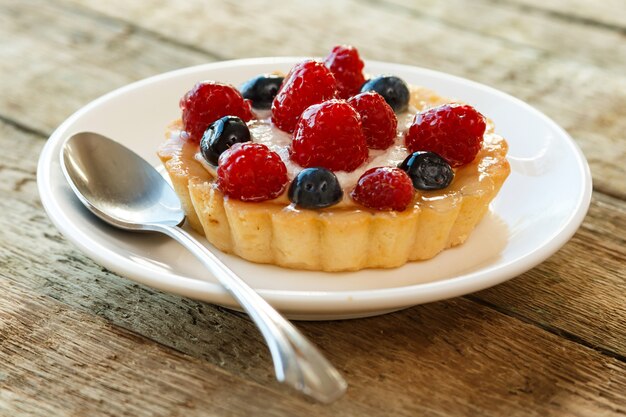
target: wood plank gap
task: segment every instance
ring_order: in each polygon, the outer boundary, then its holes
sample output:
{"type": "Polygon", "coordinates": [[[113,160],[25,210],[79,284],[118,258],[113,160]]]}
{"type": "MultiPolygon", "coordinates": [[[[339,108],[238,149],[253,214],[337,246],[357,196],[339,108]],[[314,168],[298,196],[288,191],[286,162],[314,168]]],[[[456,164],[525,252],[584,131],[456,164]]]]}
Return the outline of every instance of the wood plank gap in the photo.
{"type": "MultiPolygon", "coordinates": [[[[99,320],[104,320],[112,330],[122,333],[127,333],[145,342],[154,344],[166,350],[177,353],[186,357],[194,357],[188,350],[179,348],[173,343],[166,344],[162,339],[151,337],[142,333],[132,326],[113,321],[108,318],[83,307],[76,307],[65,300],[61,297],[55,297],[54,294],[44,293],[37,294],[42,298],[48,299],[53,302],[57,303],[65,309],[73,309],[73,311],[93,317],[99,320]]],[[[215,304],[207,303],[223,314],[233,316],[248,321],[251,325],[256,326],[247,314],[231,310],[215,304]]],[[[13,278],[4,274],[0,273],[0,279],[4,279],[13,284],[19,285],[25,292],[32,291],[32,288],[13,278]]],[[[273,388],[265,384],[260,384],[251,380],[254,385],[262,386],[271,391],[280,393],[281,389],[273,388]]],[[[222,367],[218,367],[222,373],[229,375],[236,375],[222,367]]],[[[273,362],[267,362],[265,366],[269,369],[273,369],[273,362]]],[[[267,348],[266,356],[271,359],[269,349],[264,343],[263,345],[267,348]]],[[[245,374],[240,376],[245,378],[245,374]]],[[[281,387],[283,385],[276,385],[281,387]]]]}
{"type": "Polygon", "coordinates": [[[474,295],[471,294],[461,297],[496,311],[506,316],[520,320],[520,321],[537,327],[547,332],[572,342],[593,350],[599,353],[617,360],[626,364],[626,356],[620,354],[599,346],[597,346],[574,334],[565,330],[533,320],[485,300],[482,299],[474,295]]]}
{"type": "Polygon", "coordinates": [[[593,186],[593,190],[595,193],[602,194],[605,196],[608,196],[618,200],[625,201],[626,201],[626,196],[612,190],[608,189],[600,184],[601,185],[596,185],[594,182],[593,186]]]}
{"type": "Polygon", "coordinates": [[[572,15],[559,11],[546,9],[526,4],[522,4],[505,0],[484,0],[494,4],[501,5],[505,4],[515,8],[522,13],[532,13],[536,15],[542,15],[553,19],[582,25],[619,33],[626,36],[626,28],[618,25],[600,21],[590,18],[576,15],[572,15]]]}
{"type": "Polygon", "coordinates": [[[530,45],[518,42],[498,36],[479,31],[473,30],[465,26],[457,24],[448,20],[439,19],[420,12],[416,9],[403,5],[382,0],[363,0],[363,2],[379,8],[384,8],[391,11],[396,11],[424,20],[452,28],[459,31],[473,34],[482,37],[495,40],[504,45],[511,45],[520,49],[524,49],[541,53],[548,56],[550,52],[540,50],[530,45]]]}
{"type": "MultiPolygon", "coordinates": [[[[16,305],[26,307],[30,310],[28,317],[33,322],[23,321],[27,326],[20,327],[17,334],[9,332],[13,338],[20,339],[27,335],[32,338],[37,336],[41,329],[67,323],[86,326],[90,324],[90,329],[81,335],[80,342],[87,342],[94,329],[101,335],[116,336],[117,340],[112,343],[104,340],[100,349],[105,350],[120,346],[128,347],[131,343],[142,348],[144,354],[154,356],[154,351],[161,352],[161,360],[166,359],[172,361],[170,369],[177,370],[177,365],[183,368],[194,365],[201,371],[207,367],[215,380],[238,380],[240,384],[260,391],[266,395],[286,396],[288,401],[299,402],[304,399],[304,405],[313,404],[306,398],[278,383],[261,383],[251,378],[236,375],[221,366],[204,361],[174,347],[166,345],[143,335],[120,326],[101,317],[95,316],[83,311],[73,309],[65,303],[47,295],[41,294],[33,295],[32,290],[21,283],[10,280],[6,282],[0,281],[0,288],[7,290],[12,295],[13,305],[3,312],[0,307],[0,312],[5,314],[4,318],[10,326],[11,310],[16,305]],[[54,314],[39,314],[43,311],[54,312],[54,314]]],[[[59,352],[62,348],[51,338],[40,346],[29,346],[25,349],[43,350],[61,356],[69,362],[75,361],[80,351],[69,348],[64,352],[59,352]]],[[[104,389],[125,395],[129,393],[126,389],[121,389],[111,381],[101,382],[104,389]]],[[[5,353],[12,344],[0,338],[0,347],[0,352],[5,353]]],[[[123,362],[114,351],[105,360],[119,363],[123,362]]],[[[57,372],[68,364],[61,363],[50,368],[57,372]]],[[[77,362],[79,367],[89,367],[92,363],[77,362]]],[[[58,333],[53,336],[62,342],[64,334],[58,333]]],[[[34,367],[40,361],[36,359],[31,362],[34,367]]],[[[37,377],[45,378],[46,374],[37,374],[37,377]]],[[[4,387],[0,378],[0,393],[4,387]]],[[[18,383],[21,385],[27,382],[23,379],[18,383]]],[[[17,369],[23,363],[15,363],[17,369]]],[[[89,345],[84,343],[83,347],[88,349],[89,345]]],[[[120,370],[113,370],[109,364],[108,368],[115,372],[120,370]]],[[[4,415],[0,407],[0,417],[4,415]]],[[[167,378],[163,382],[167,384],[167,378]]]]}
{"type": "Polygon", "coordinates": [[[178,40],[162,34],[158,32],[138,25],[128,20],[110,16],[90,8],[81,6],[71,7],[55,2],[54,7],[74,15],[91,19],[107,24],[116,23],[121,23],[127,26],[132,33],[152,38],[157,41],[180,48],[184,48],[192,52],[203,54],[212,59],[222,61],[232,59],[232,58],[195,45],[178,40]]]}
{"type": "MultiPolygon", "coordinates": [[[[215,52],[189,43],[183,42],[160,33],[137,25],[125,19],[117,17],[113,17],[90,8],[79,6],[76,8],[72,8],[62,5],[55,4],[55,6],[81,16],[93,18],[105,22],[116,22],[125,24],[134,31],[139,34],[150,36],[156,40],[176,46],[185,48],[190,51],[206,54],[211,57],[217,60],[228,60],[233,58],[215,52]]],[[[384,8],[391,10],[398,10],[404,13],[421,19],[451,27],[457,30],[473,34],[490,39],[496,40],[505,45],[512,45],[518,48],[539,52],[547,56],[551,54],[547,51],[539,51],[535,47],[508,39],[478,31],[472,30],[464,26],[445,20],[440,20],[419,12],[412,8],[382,0],[364,0],[362,1],[375,7],[384,8]]]]}
{"type": "MultiPolygon", "coordinates": [[[[80,314],[85,314],[100,320],[105,321],[112,330],[122,334],[127,333],[147,343],[152,343],[168,351],[175,352],[186,357],[195,357],[186,349],[179,348],[173,343],[165,344],[162,339],[151,337],[138,331],[136,327],[113,321],[109,318],[83,307],[77,307],[62,297],[57,294],[40,292],[36,295],[43,300],[47,300],[51,303],[57,303],[61,308],[71,310],[80,314]]],[[[250,326],[255,326],[249,316],[245,313],[232,310],[226,308],[215,304],[207,303],[212,307],[219,311],[219,313],[244,320],[248,322],[250,326]]],[[[15,278],[0,271],[0,282],[4,281],[25,293],[31,292],[34,290],[25,283],[15,278]]],[[[253,382],[256,385],[263,386],[272,391],[280,393],[282,389],[277,389],[266,385],[253,382]]],[[[75,257],[71,257],[73,261],[86,265],[83,260],[75,257]]],[[[220,371],[230,376],[234,374],[219,366],[220,371]]],[[[262,346],[266,347],[266,357],[270,359],[268,347],[263,342],[262,346]]],[[[272,363],[267,361],[266,366],[270,370],[272,367],[272,363]]],[[[102,267],[102,271],[109,271],[102,267]]]]}
{"type": "Polygon", "coordinates": [[[0,121],[9,125],[25,133],[31,134],[37,137],[37,139],[41,139],[45,140],[51,135],[36,128],[31,127],[25,124],[10,117],[0,114],[0,121]]]}

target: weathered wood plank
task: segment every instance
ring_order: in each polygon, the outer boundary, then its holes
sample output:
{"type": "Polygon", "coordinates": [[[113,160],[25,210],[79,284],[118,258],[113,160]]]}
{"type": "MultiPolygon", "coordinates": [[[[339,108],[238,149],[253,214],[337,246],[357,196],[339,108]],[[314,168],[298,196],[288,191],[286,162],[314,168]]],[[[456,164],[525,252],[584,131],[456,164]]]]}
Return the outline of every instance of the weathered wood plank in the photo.
{"type": "Polygon", "coordinates": [[[626,304],[624,296],[626,288],[626,205],[623,201],[596,193],[593,198],[588,215],[576,235],[556,254],[539,266],[509,282],[473,295],[508,313],[556,330],[573,334],[595,347],[612,351],[626,358],[626,304]]]}
{"type": "MultiPolygon", "coordinates": [[[[564,20],[577,18],[580,22],[591,25],[598,24],[612,27],[616,30],[622,29],[626,29],[626,6],[623,0],[604,0],[600,3],[586,0],[503,0],[505,1],[528,7],[520,10],[521,13],[527,13],[535,10],[547,12],[564,20]]],[[[502,1],[495,0],[497,3],[502,1]]]]}
{"type": "Polygon", "coordinates": [[[61,12],[46,2],[40,2],[7,0],[0,2],[0,61],[1,87],[0,114],[36,130],[49,133],[73,112],[98,96],[136,80],[177,68],[213,61],[214,57],[206,53],[201,53],[165,42],[155,36],[142,36],[129,24],[113,19],[90,19],[69,11],[61,12]]]}
{"type": "MultiPolygon", "coordinates": [[[[459,299],[417,307],[394,314],[367,320],[332,323],[304,323],[298,324],[331,358],[347,376],[352,387],[348,402],[366,407],[360,411],[371,411],[383,406],[393,415],[408,415],[417,411],[427,415],[466,414],[499,415],[505,410],[522,415],[557,415],[565,409],[584,415],[612,415],[624,407],[622,372],[623,363],[472,302],[459,299]],[[588,381],[601,398],[584,390],[582,381],[588,381]],[[437,392],[445,393],[446,398],[439,399],[432,405],[437,392]]],[[[264,344],[253,325],[242,316],[213,306],[146,288],[103,270],[67,244],[45,217],[37,203],[33,189],[14,190],[11,182],[34,175],[34,161],[28,161],[28,155],[36,154],[43,142],[30,135],[0,124],[0,146],[20,143],[0,172],[0,183],[8,185],[0,191],[0,212],[5,213],[0,228],[0,278],[19,284],[29,291],[58,300],[70,308],[101,316],[112,323],[220,367],[233,374],[276,389],[264,344]],[[15,172],[10,180],[4,180],[9,169],[15,172]]],[[[576,298],[577,308],[563,309],[562,315],[536,318],[554,328],[565,323],[567,332],[590,337],[580,326],[587,326],[598,317],[605,319],[604,336],[608,335],[604,348],[623,354],[624,329],[619,315],[609,314],[622,308],[619,283],[612,282],[609,269],[598,272],[609,277],[596,284],[605,302],[599,303],[593,298],[576,298]]],[[[576,239],[566,246],[581,263],[583,271],[597,259],[608,257],[602,248],[590,248],[576,239]]],[[[623,209],[624,204],[616,200],[613,205],[598,205],[596,217],[611,219],[621,216],[613,206],[623,209]]],[[[589,233],[597,233],[594,239],[620,232],[608,220],[591,226],[589,233]]],[[[542,285],[519,278],[520,295],[531,301],[542,285]]],[[[575,273],[561,278],[572,283],[559,289],[564,292],[581,285],[587,277],[575,273]]],[[[533,313],[525,311],[523,297],[513,312],[524,319],[533,313]]],[[[352,414],[354,405],[337,406],[335,415],[352,414]]],[[[508,307],[509,298],[492,296],[488,301],[508,307]]],[[[548,291],[543,302],[550,307],[552,292],[548,291]]]]}
{"type": "MultiPolygon", "coordinates": [[[[195,51],[191,52],[180,46],[158,45],[159,39],[165,38],[215,51],[226,57],[273,55],[307,55],[324,54],[331,45],[338,42],[349,42],[359,46],[365,57],[420,65],[468,77],[494,86],[526,100],[551,116],[575,137],[590,161],[597,189],[626,198],[626,184],[622,180],[621,162],[626,155],[626,141],[622,140],[622,132],[626,130],[626,75],[602,67],[561,58],[531,45],[524,45],[437,21],[431,17],[416,16],[383,7],[346,0],[324,8],[312,3],[298,2],[293,6],[278,7],[270,2],[257,2],[253,4],[223,3],[213,6],[204,2],[181,4],[155,0],[140,3],[119,1],[88,3],[97,13],[63,0],[56,0],[68,5],[57,7],[47,2],[31,12],[19,14],[28,28],[45,19],[51,27],[57,22],[87,28],[97,24],[104,31],[116,21],[101,14],[121,19],[142,27],[161,36],[158,40],[143,33],[128,33],[119,45],[147,43],[144,54],[159,57],[165,49],[170,55],[153,61],[162,62],[154,71],[184,65],[203,58],[195,51]],[[306,26],[288,17],[295,11],[308,17],[306,26]],[[397,28],[416,28],[399,36],[397,28]],[[81,12],[74,17],[70,7],[78,8],[81,12]],[[182,54],[183,59],[171,59],[177,54],[182,54]],[[351,15],[348,21],[339,17],[351,15]],[[373,21],[386,24],[371,25],[373,21]]],[[[84,66],[73,69],[51,64],[49,82],[58,94],[70,95],[63,103],[73,102],[73,107],[97,94],[83,94],[91,90],[104,91],[103,83],[91,75],[104,69],[90,67],[83,56],[105,47],[88,44],[83,48],[63,50],[69,60],[84,66]],[[65,79],[71,76],[73,83],[85,83],[77,91],[65,79]]],[[[30,106],[28,98],[21,93],[23,87],[42,78],[26,70],[17,80],[12,80],[7,92],[0,101],[0,114],[49,130],[67,113],[58,110],[51,112],[46,104],[30,106]]],[[[29,49],[38,51],[38,56],[15,57],[8,51],[0,60],[9,72],[17,72],[19,68],[35,68],[33,60],[58,63],[58,58],[51,57],[47,39],[31,38],[29,32],[19,31],[21,42],[28,42],[29,49]]],[[[124,74],[137,64],[144,69],[143,56],[135,57],[128,50],[115,69],[124,74]]],[[[11,38],[20,27],[13,27],[3,36],[11,38]]],[[[9,5],[11,10],[28,7],[17,3],[9,5]]],[[[29,4],[40,4],[32,0],[29,4]]]]}
{"type": "Polygon", "coordinates": [[[44,296],[38,295],[0,277],[0,293],[4,301],[0,305],[0,414],[4,416],[123,416],[158,416],[255,415],[280,416],[294,414],[331,416],[325,409],[279,391],[229,374],[214,365],[182,354],[107,324],[105,320],[69,308],[44,296]]]}
{"type": "MultiPolygon", "coordinates": [[[[408,14],[420,19],[429,19],[459,29],[493,38],[490,42],[506,41],[516,48],[530,47],[547,53],[551,56],[559,59],[570,60],[599,67],[620,74],[626,65],[626,45],[624,33],[603,27],[581,24],[579,20],[561,18],[534,9],[521,11],[519,5],[511,2],[495,2],[491,0],[475,0],[471,2],[460,0],[454,0],[443,2],[432,0],[422,0],[417,2],[409,0],[378,0],[374,2],[381,7],[386,7],[399,13],[408,14]]],[[[626,6],[622,5],[622,13],[626,14],[626,6]]]]}
{"type": "MultiPolygon", "coordinates": [[[[2,299],[11,301],[0,305],[0,365],[3,371],[0,381],[0,409],[8,415],[204,415],[208,413],[232,415],[308,415],[323,416],[374,415],[382,411],[388,416],[503,415],[547,416],[569,414],[581,416],[610,416],[626,412],[626,364],[552,335],[464,300],[437,303],[399,313],[363,321],[361,327],[349,322],[307,324],[304,330],[321,343],[352,384],[347,396],[326,408],[274,390],[274,384],[261,385],[230,375],[203,361],[188,357],[110,326],[102,320],[69,308],[0,277],[2,299]]],[[[241,338],[231,349],[248,343],[247,338],[241,338]]]]}

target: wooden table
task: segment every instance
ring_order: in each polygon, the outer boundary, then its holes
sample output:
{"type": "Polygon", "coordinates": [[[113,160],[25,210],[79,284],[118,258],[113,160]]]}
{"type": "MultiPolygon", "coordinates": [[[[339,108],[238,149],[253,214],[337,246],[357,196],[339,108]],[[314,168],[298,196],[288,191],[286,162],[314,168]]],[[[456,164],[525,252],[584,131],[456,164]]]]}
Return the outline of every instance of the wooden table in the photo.
{"type": "Polygon", "coordinates": [[[0,311],[0,414],[4,416],[38,415],[107,416],[135,415],[384,416],[550,416],[554,415],[605,416],[626,414],[626,179],[626,2],[622,0],[517,0],[433,1],[387,0],[315,2],[240,1],[0,0],[0,311]],[[133,81],[176,68],[230,58],[279,55],[322,55],[335,43],[353,43],[366,58],[424,66],[477,80],[511,93],[542,110],[569,131],[586,154],[592,168],[595,190],[587,219],[572,240],[542,265],[504,284],[473,295],[412,308],[380,317],[352,321],[297,324],[345,375],[351,387],[346,396],[328,407],[288,394],[274,381],[268,353],[255,327],[243,314],[143,287],[99,267],[66,241],[48,221],[37,195],[35,173],[38,154],[52,130],[72,112],[103,93],[133,81]]]}

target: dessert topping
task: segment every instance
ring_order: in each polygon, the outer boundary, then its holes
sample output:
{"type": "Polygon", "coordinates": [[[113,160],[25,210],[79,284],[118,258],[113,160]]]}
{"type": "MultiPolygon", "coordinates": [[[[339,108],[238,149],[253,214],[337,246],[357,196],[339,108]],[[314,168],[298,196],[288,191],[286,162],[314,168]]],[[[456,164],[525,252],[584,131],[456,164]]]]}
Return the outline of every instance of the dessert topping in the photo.
{"type": "Polygon", "coordinates": [[[445,104],[417,114],[405,137],[405,141],[409,152],[422,151],[432,151],[443,157],[453,168],[465,165],[473,161],[481,147],[486,126],[485,117],[471,106],[458,104],[445,104]]]}
{"type": "Polygon", "coordinates": [[[217,184],[220,190],[226,195],[243,201],[254,202],[264,201],[278,197],[283,191],[288,180],[286,168],[279,155],[271,151],[265,145],[256,143],[247,142],[235,144],[224,152],[219,157],[217,173],[217,184]]]}
{"type": "Polygon", "coordinates": [[[366,207],[374,209],[388,211],[393,210],[398,211],[402,211],[406,209],[412,200],[414,194],[414,190],[412,182],[406,172],[398,168],[392,167],[377,167],[366,171],[360,178],[351,194],[352,198],[358,203],[366,207]]]}
{"type": "Polygon", "coordinates": [[[349,99],[348,103],[354,107],[360,115],[362,126],[366,139],[368,148],[383,150],[386,149],[393,144],[396,136],[397,123],[397,119],[393,110],[387,103],[382,96],[374,91],[359,94],[349,99]]]}
{"type": "Polygon", "coordinates": [[[335,171],[346,171],[351,172],[361,165],[368,157],[368,150],[359,115],[355,109],[343,100],[334,99],[308,107],[298,121],[291,145],[290,159],[303,167],[322,167],[335,171]]]}
{"type": "Polygon", "coordinates": [[[288,192],[289,199],[298,206],[305,208],[323,208],[331,206],[341,201],[343,194],[342,189],[335,175],[332,171],[319,167],[307,168],[298,173],[290,185],[288,192]]]}
{"type": "Polygon", "coordinates": [[[211,124],[204,134],[200,143],[200,150],[206,161],[215,166],[218,164],[218,159],[221,154],[236,143],[250,142],[251,138],[249,128],[241,118],[234,116],[224,116],[211,124]]]}
{"type": "Polygon", "coordinates": [[[454,177],[454,172],[446,160],[440,156],[433,152],[417,151],[408,156],[400,165],[399,168],[407,172],[412,181],[414,188],[421,190],[439,190],[445,188],[450,184],[454,177]]]}
{"type": "Polygon", "coordinates": [[[272,103],[272,122],[280,129],[290,133],[294,131],[297,121],[304,110],[311,105],[319,103],[336,97],[337,89],[337,84],[334,77],[330,71],[323,63],[313,60],[307,60],[295,65],[288,74],[272,103]]]}
{"type": "Polygon", "coordinates": [[[273,74],[265,74],[263,75],[259,75],[245,82],[240,88],[242,96],[246,99],[250,100],[254,109],[270,109],[272,102],[277,94],[284,79],[284,77],[273,74]]]}
{"type": "Polygon", "coordinates": [[[362,72],[364,64],[360,58],[357,49],[352,46],[346,45],[340,45],[334,47],[330,53],[325,59],[325,64],[330,70],[337,80],[338,96],[340,98],[346,99],[358,93],[365,80],[362,72]]]}
{"type": "Polygon", "coordinates": [[[375,91],[380,94],[396,113],[400,113],[406,111],[408,107],[410,96],[409,89],[406,83],[400,78],[396,76],[378,76],[367,81],[362,87],[360,92],[375,91]]]}
{"type": "Polygon", "coordinates": [[[189,136],[190,140],[198,143],[201,139],[205,131],[211,123],[224,116],[231,115],[238,116],[244,121],[248,121],[253,118],[249,102],[244,99],[236,88],[230,85],[213,81],[204,81],[198,83],[182,97],[179,104],[182,111],[183,128],[189,136]]]}

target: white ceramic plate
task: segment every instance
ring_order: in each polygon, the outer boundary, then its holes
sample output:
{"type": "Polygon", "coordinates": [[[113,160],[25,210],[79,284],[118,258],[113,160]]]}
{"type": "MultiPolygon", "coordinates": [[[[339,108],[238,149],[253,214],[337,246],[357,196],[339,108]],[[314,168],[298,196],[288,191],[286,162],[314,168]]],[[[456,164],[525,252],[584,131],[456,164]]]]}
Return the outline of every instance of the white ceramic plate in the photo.
{"type": "MultiPolygon", "coordinates": [[[[397,269],[371,270],[349,273],[330,273],[297,271],[252,263],[222,253],[207,245],[212,250],[274,306],[292,318],[316,320],[359,317],[383,313],[427,302],[458,296],[489,287],[514,277],[537,265],[558,250],[574,233],[582,221],[590,203],[591,177],[585,158],[570,136],[546,116],[523,102],[492,88],[450,75],[415,67],[368,61],[365,71],[371,74],[396,74],[412,84],[426,86],[444,95],[466,101],[495,121],[496,130],[509,141],[512,172],[493,204],[489,213],[464,245],[445,251],[430,261],[410,263],[397,269]]],[[[236,307],[235,302],[194,258],[175,242],[157,235],[133,234],[115,230],[96,219],[80,205],[63,178],[59,164],[59,149],[64,139],[77,132],[87,130],[101,133],[123,143],[156,166],[160,164],[154,152],[164,137],[164,127],[180,115],[178,100],[198,80],[211,79],[238,84],[257,74],[279,70],[286,72],[300,58],[259,58],[202,65],[151,77],[114,91],[92,102],[68,118],[51,136],[41,154],[38,167],[38,185],[43,205],[52,221],[65,236],[98,263],[128,278],[161,290],[229,307],[236,307]]]]}

